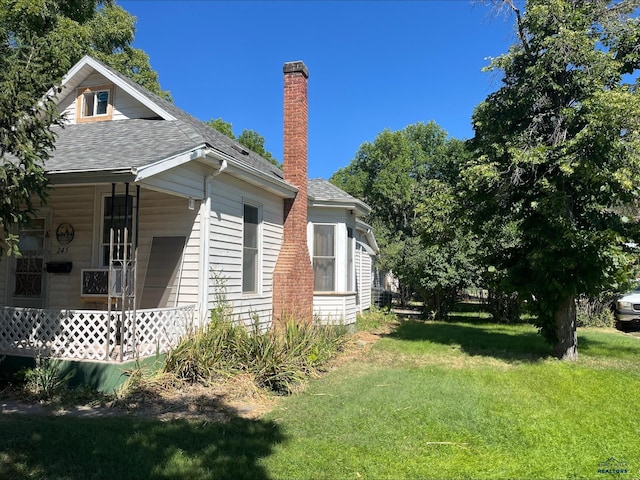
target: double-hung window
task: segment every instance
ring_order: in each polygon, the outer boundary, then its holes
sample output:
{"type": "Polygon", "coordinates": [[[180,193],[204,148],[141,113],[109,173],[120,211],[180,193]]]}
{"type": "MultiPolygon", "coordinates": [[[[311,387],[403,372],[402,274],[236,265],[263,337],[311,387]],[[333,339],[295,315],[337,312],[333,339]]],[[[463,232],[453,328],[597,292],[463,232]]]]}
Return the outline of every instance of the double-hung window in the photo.
{"type": "Polygon", "coordinates": [[[258,293],[259,263],[260,225],[260,211],[259,207],[247,204],[244,204],[243,229],[243,259],[242,282],[242,293],[258,293]]]}
{"type": "Polygon", "coordinates": [[[335,225],[330,225],[314,224],[313,256],[314,284],[314,291],[335,291],[335,268],[336,264],[335,251],[335,225]]]}

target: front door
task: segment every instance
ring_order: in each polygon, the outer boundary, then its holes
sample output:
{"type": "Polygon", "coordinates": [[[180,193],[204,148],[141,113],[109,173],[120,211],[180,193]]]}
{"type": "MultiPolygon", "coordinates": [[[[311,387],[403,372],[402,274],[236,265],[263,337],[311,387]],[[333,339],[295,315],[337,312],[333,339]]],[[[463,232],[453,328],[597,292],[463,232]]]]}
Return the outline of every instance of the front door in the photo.
{"type": "Polygon", "coordinates": [[[34,219],[29,226],[19,230],[19,244],[20,256],[13,257],[12,281],[13,285],[12,292],[12,306],[38,308],[44,308],[44,282],[45,276],[43,275],[45,248],[45,219],[34,219]]]}

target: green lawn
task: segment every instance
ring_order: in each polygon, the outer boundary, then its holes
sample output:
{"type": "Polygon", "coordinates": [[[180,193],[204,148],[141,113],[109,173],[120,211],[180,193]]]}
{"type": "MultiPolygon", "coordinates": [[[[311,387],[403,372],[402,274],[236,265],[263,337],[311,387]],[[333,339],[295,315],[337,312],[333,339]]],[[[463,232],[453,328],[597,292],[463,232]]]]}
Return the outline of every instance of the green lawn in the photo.
{"type": "Polygon", "coordinates": [[[227,423],[158,422],[117,418],[89,419],[0,415],[0,478],[95,479],[186,479],[255,478],[259,479],[320,478],[334,479],[471,478],[640,478],[640,338],[609,330],[580,330],[580,360],[571,364],[550,359],[548,348],[533,327],[496,325],[466,318],[455,322],[407,322],[378,342],[367,356],[346,364],[311,382],[303,394],[282,399],[277,409],[258,421],[238,419],[227,423]],[[628,471],[617,475],[599,473],[610,458],[609,467],[628,471]]]}
{"type": "Polygon", "coordinates": [[[640,394],[640,340],[614,332],[580,331],[581,359],[573,365],[548,358],[548,348],[532,327],[474,323],[406,322],[389,337],[378,343],[370,359],[334,372],[311,386],[304,396],[287,399],[272,416],[288,440],[263,462],[274,477],[367,478],[599,478],[600,465],[612,457],[627,464],[627,479],[640,477],[640,420],[638,410],[640,394]]]}

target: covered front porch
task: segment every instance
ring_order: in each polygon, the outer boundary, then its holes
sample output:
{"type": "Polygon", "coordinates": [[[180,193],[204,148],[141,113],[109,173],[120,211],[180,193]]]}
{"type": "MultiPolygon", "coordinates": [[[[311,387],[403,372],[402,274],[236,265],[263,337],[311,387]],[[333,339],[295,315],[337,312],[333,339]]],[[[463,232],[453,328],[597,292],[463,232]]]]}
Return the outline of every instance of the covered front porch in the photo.
{"type": "Polygon", "coordinates": [[[168,352],[193,325],[201,323],[196,317],[199,307],[198,279],[200,270],[198,211],[192,208],[184,197],[123,184],[61,185],[51,190],[48,204],[30,226],[19,231],[21,257],[3,259],[0,266],[0,355],[24,357],[50,357],[78,361],[121,363],[168,352]]]}

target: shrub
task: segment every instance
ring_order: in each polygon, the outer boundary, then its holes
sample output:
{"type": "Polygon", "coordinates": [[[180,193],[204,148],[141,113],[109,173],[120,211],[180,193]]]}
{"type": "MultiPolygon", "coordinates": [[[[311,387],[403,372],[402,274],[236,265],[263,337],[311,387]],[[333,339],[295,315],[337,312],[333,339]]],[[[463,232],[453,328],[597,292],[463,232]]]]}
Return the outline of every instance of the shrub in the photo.
{"type": "Polygon", "coordinates": [[[377,329],[393,323],[397,321],[397,316],[391,312],[389,308],[380,308],[373,306],[366,312],[361,312],[357,314],[355,327],[356,331],[369,331],[377,329]]]}
{"type": "Polygon", "coordinates": [[[576,317],[577,325],[583,327],[611,327],[615,325],[615,320],[612,308],[612,304],[615,298],[612,294],[604,294],[603,295],[591,297],[589,296],[580,296],[576,303],[576,317]]]}
{"type": "Polygon", "coordinates": [[[517,292],[507,292],[496,290],[489,290],[487,306],[492,318],[498,323],[503,323],[508,324],[515,323],[519,323],[521,319],[521,304],[519,296],[517,292]]]}

